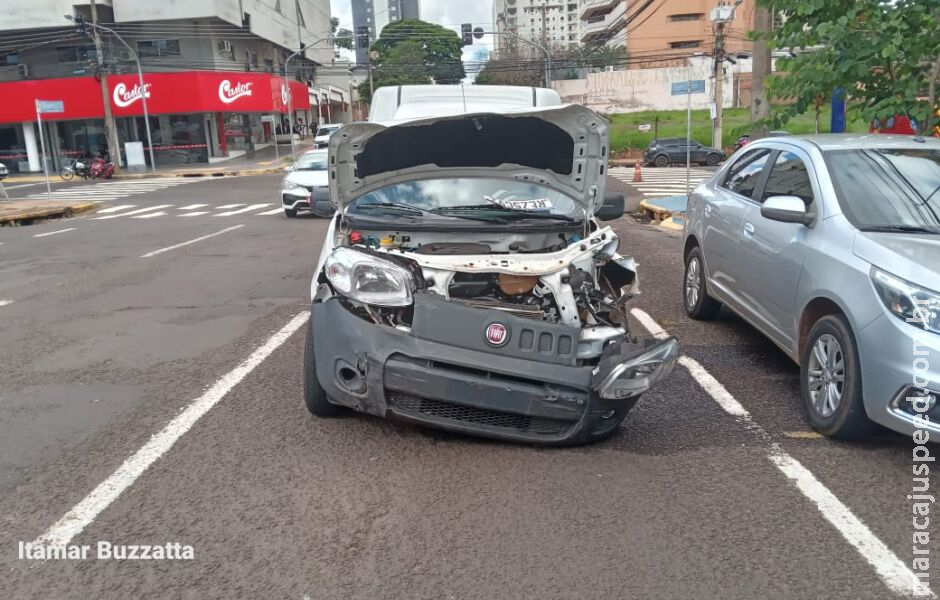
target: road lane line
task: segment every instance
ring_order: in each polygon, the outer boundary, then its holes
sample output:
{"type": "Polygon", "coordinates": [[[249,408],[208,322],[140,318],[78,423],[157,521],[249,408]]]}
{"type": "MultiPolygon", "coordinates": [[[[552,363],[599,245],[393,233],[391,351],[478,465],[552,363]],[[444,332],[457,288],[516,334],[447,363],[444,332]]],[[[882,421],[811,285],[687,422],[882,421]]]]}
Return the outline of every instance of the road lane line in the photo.
{"type": "Polygon", "coordinates": [[[13,300],[0,300],[0,307],[6,306],[13,303],[13,300]]]}
{"type": "MultiPolygon", "coordinates": [[[[791,481],[804,496],[815,504],[820,513],[873,568],[880,579],[893,593],[903,597],[917,596],[928,598],[937,598],[930,588],[923,585],[913,572],[843,503],[805,467],[782,449],[760,425],[755,422],[749,412],[735,399],[733,395],[698,362],[687,356],[681,356],[678,363],[686,368],[703,390],[726,412],[735,418],[767,444],[767,458],[785,476],[791,481]]],[[[632,309],[631,314],[656,337],[666,333],[648,314],[639,309],[632,309]]]]}
{"type": "Polygon", "coordinates": [[[243,206],[246,204],[242,203],[237,203],[235,204],[230,204],[218,206],[215,208],[224,210],[225,209],[231,209],[243,206]]]}
{"type": "Polygon", "coordinates": [[[38,238],[50,236],[75,230],[75,228],[68,228],[67,229],[59,230],[40,234],[36,234],[32,237],[38,238]]]}
{"type": "Polygon", "coordinates": [[[162,254],[166,252],[186,246],[208,239],[236,230],[244,226],[243,224],[242,224],[224,229],[220,231],[178,244],[164,248],[142,255],[141,258],[148,258],[162,254]]]}
{"type": "Polygon", "coordinates": [[[117,205],[119,206],[114,206],[102,209],[96,212],[99,214],[105,214],[112,213],[127,209],[136,207],[136,205],[117,205]]]}
{"type": "Polygon", "coordinates": [[[137,219],[148,219],[152,218],[166,215],[167,213],[163,211],[159,211],[157,212],[149,213],[142,215],[132,217],[130,218],[137,219]]]}
{"type": "Polygon", "coordinates": [[[260,213],[259,212],[257,216],[265,216],[277,214],[282,212],[283,210],[282,208],[278,208],[276,209],[260,213]]]}
{"type": "Polygon", "coordinates": [[[127,489],[154,463],[161,457],[203,416],[211,409],[231,390],[306,323],[309,315],[306,310],[297,315],[233,370],[227,373],[201,396],[188,405],[185,409],[131,456],[114,472],[45,532],[34,541],[34,545],[50,546],[67,544],[86,527],[127,489]]]}
{"type": "Polygon", "coordinates": [[[271,203],[265,203],[263,204],[258,204],[250,205],[244,208],[216,214],[215,216],[219,217],[223,217],[232,216],[268,207],[271,203]]]}
{"type": "Polygon", "coordinates": [[[156,205],[139,209],[123,213],[104,216],[102,217],[95,217],[94,220],[104,220],[125,217],[162,209],[171,207],[174,205],[156,205]]]}

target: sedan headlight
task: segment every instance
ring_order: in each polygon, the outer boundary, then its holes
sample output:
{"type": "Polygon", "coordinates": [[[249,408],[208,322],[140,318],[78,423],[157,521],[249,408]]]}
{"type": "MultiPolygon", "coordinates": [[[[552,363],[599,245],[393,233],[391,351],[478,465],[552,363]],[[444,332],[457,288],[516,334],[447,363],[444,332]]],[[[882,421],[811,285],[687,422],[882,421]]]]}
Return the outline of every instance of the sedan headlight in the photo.
{"type": "Polygon", "coordinates": [[[407,270],[392,262],[349,248],[341,247],[335,249],[327,259],[324,268],[325,275],[336,291],[350,298],[366,304],[386,306],[407,306],[411,304],[414,285],[413,277],[407,270]]]}
{"type": "Polygon", "coordinates": [[[306,191],[305,187],[289,180],[285,180],[282,187],[283,191],[290,192],[299,192],[306,191]]]}
{"type": "Polygon", "coordinates": [[[913,325],[940,334],[940,294],[920,287],[890,274],[876,267],[872,267],[871,276],[874,286],[879,296],[888,310],[897,317],[913,325]]]}

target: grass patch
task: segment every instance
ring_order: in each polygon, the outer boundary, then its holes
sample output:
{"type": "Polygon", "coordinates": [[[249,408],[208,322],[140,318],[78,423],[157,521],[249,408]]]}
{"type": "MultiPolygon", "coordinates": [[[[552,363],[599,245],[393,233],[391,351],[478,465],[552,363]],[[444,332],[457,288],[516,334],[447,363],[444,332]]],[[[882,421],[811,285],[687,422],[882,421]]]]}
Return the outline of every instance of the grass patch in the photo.
{"type": "MultiPolygon", "coordinates": [[[[611,115],[610,136],[611,152],[616,153],[631,150],[644,150],[656,136],[654,131],[640,132],[637,127],[641,124],[649,124],[655,128],[655,119],[659,117],[659,137],[686,137],[686,110],[676,111],[646,111],[611,115]]],[[[740,135],[750,130],[750,110],[746,108],[724,109],[723,147],[728,148],[734,145],[740,135]]],[[[692,138],[703,144],[711,145],[712,125],[709,110],[692,110],[692,138]]],[[[783,129],[795,135],[815,133],[815,112],[810,112],[791,119],[783,129]]],[[[820,114],[820,133],[829,133],[830,110],[827,105],[820,114]]],[[[868,132],[868,123],[860,121],[849,121],[846,128],[850,132],[868,132]]]]}

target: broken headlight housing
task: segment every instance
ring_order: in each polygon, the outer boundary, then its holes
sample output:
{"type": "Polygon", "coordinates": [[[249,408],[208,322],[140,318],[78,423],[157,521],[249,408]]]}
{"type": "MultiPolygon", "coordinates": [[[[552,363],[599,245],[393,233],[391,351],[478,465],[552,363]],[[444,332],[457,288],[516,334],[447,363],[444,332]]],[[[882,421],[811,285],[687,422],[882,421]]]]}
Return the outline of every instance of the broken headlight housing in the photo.
{"type": "Polygon", "coordinates": [[[411,273],[397,264],[351,248],[339,247],[334,250],[326,260],[324,267],[324,274],[332,286],[338,293],[364,304],[383,306],[407,306],[411,304],[414,287],[414,281],[411,273]]]}

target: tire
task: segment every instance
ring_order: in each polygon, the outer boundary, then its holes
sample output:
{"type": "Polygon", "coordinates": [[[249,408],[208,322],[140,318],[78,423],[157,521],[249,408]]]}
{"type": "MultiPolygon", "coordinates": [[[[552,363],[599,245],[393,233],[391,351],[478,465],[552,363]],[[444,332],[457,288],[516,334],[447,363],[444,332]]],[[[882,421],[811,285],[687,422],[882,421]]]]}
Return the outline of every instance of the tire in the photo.
{"type": "Polygon", "coordinates": [[[694,246],[686,256],[682,287],[683,304],[687,315],[693,319],[700,320],[711,320],[716,316],[721,307],[721,303],[707,294],[706,282],[704,272],[704,262],[699,246],[694,246]]]}
{"type": "Polygon", "coordinates": [[[303,373],[304,379],[304,400],[307,410],[312,414],[319,417],[331,417],[336,416],[342,412],[342,408],[330,402],[326,393],[320,384],[317,375],[313,335],[313,320],[311,316],[308,322],[305,347],[303,373]]]}
{"type": "Polygon", "coordinates": [[[287,218],[296,218],[298,213],[297,209],[292,209],[285,208],[284,213],[287,218]]]}
{"type": "Polygon", "coordinates": [[[801,377],[801,397],[810,422],[816,431],[831,438],[843,440],[858,440],[869,436],[875,429],[874,425],[868,418],[864,407],[860,365],[855,337],[845,316],[834,314],[825,316],[816,322],[810,330],[800,356],[801,377]]]}
{"type": "Polygon", "coordinates": [[[72,180],[75,176],[74,170],[70,168],[67,168],[60,172],[60,176],[63,181],[68,181],[72,180]]]}
{"type": "Polygon", "coordinates": [[[709,154],[706,159],[706,164],[709,166],[716,166],[721,161],[721,157],[715,154],[709,154]]]}
{"type": "Polygon", "coordinates": [[[577,436],[557,445],[563,447],[572,447],[585,445],[600,442],[613,436],[619,430],[621,425],[636,402],[640,399],[635,397],[629,405],[617,410],[610,418],[604,421],[603,427],[592,429],[586,429],[578,434],[577,436]]]}
{"type": "Polygon", "coordinates": [[[661,168],[668,166],[669,160],[666,155],[659,155],[654,158],[653,163],[654,166],[661,168]]]}

